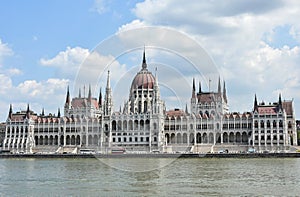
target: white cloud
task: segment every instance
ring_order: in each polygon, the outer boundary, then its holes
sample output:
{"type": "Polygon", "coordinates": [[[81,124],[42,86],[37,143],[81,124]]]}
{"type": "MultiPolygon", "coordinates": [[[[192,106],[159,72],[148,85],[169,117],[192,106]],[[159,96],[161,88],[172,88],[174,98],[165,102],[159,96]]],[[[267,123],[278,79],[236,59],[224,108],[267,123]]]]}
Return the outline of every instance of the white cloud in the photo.
{"type": "Polygon", "coordinates": [[[35,34],[32,38],[33,41],[37,41],[38,39],[38,38],[35,34]]]}
{"type": "Polygon", "coordinates": [[[0,41],[0,66],[3,66],[1,65],[3,60],[5,57],[13,55],[13,51],[12,50],[8,45],[8,44],[2,42],[1,38],[0,41]]]}
{"type": "Polygon", "coordinates": [[[134,29],[148,26],[145,21],[142,21],[138,19],[136,19],[129,23],[121,26],[120,28],[119,26],[118,32],[126,31],[134,29]]]}
{"type": "Polygon", "coordinates": [[[90,53],[88,49],[80,48],[82,47],[78,47],[70,48],[72,47],[67,47],[65,51],[61,51],[54,57],[49,59],[45,58],[41,58],[39,62],[40,62],[41,65],[46,66],[56,67],[58,72],[57,73],[58,76],[61,76],[70,78],[74,77],[77,71],[84,60],[88,57],[90,53]]]}
{"type": "Polygon", "coordinates": [[[9,90],[12,86],[12,82],[11,78],[3,74],[0,74],[0,85],[1,83],[0,90],[0,94],[6,95],[4,94],[9,93],[9,90]]]}
{"type": "Polygon", "coordinates": [[[7,70],[6,71],[7,75],[11,76],[15,76],[23,74],[23,72],[19,69],[15,68],[11,68],[7,70]]]}
{"type": "MultiPolygon", "coordinates": [[[[64,96],[66,88],[69,81],[65,79],[59,79],[51,78],[45,81],[27,80],[21,83],[16,87],[16,91],[20,92],[22,95],[32,101],[46,101],[48,102],[49,97],[55,97],[59,95],[59,94],[63,94],[64,96]]],[[[55,99],[57,103],[59,101],[55,99]]]]}
{"type": "Polygon", "coordinates": [[[72,69],[78,67],[83,60],[89,55],[89,51],[88,49],[84,49],[80,47],[76,47],[72,48],[70,47],[66,47],[68,48],[64,51],[59,52],[56,56],[50,59],[42,58],[40,60],[41,65],[47,66],[64,67],[68,67],[72,69]]]}
{"type": "MultiPolygon", "coordinates": [[[[264,1],[243,1],[229,0],[220,2],[212,1],[170,1],[147,0],[136,4],[134,11],[137,17],[136,22],[129,23],[128,26],[135,23],[139,24],[156,25],[174,28],[177,30],[186,32],[198,41],[211,55],[219,68],[227,83],[230,104],[232,109],[237,111],[250,110],[252,105],[253,96],[256,92],[260,98],[272,101],[278,97],[278,93],[280,90],[285,98],[295,98],[296,106],[300,104],[300,92],[295,90],[300,89],[299,79],[300,71],[297,65],[299,61],[300,26],[298,20],[300,17],[300,5],[299,1],[284,1],[278,0],[270,2],[264,1]],[[288,43],[284,46],[285,37],[279,38],[284,47],[277,48],[274,38],[276,28],[287,25],[290,26],[288,34],[296,40],[292,47],[288,43]],[[274,47],[264,42],[274,43],[274,47]]],[[[179,43],[177,47],[182,48],[179,43]]]]}
{"type": "Polygon", "coordinates": [[[74,85],[75,93],[81,86],[81,89],[84,85],[91,84],[94,96],[98,92],[100,87],[102,87],[102,91],[106,86],[107,73],[109,69],[110,71],[110,76],[111,84],[112,86],[117,83],[123,75],[127,73],[126,65],[124,64],[120,64],[117,59],[116,59],[111,55],[103,55],[97,52],[98,51],[94,51],[90,53],[90,54],[80,66],[78,70],[77,75],[74,81],[74,85]]]}
{"type": "MultiPolygon", "coordinates": [[[[13,83],[15,77],[20,75],[24,73],[20,69],[11,67],[9,69],[7,65],[3,65],[0,74],[0,95],[1,99],[0,104],[0,110],[5,113],[0,113],[0,121],[5,121],[7,114],[4,112],[8,112],[9,104],[13,104],[14,111],[22,109],[26,109],[27,103],[29,103],[32,109],[37,112],[41,111],[44,106],[49,112],[56,113],[58,107],[62,107],[64,102],[67,84],[69,83],[69,80],[63,79],[52,78],[40,81],[34,80],[26,80],[17,84],[13,83]]],[[[7,44],[2,43],[0,39],[0,62],[4,62],[8,56],[13,56],[14,54],[13,50],[9,48],[7,44]]],[[[59,64],[59,57],[51,62],[45,60],[44,63],[53,66],[55,65],[55,63],[59,64]]],[[[69,59],[68,55],[65,56],[69,59]]]]}
{"type": "Polygon", "coordinates": [[[105,55],[101,54],[95,50],[92,52],[86,49],[79,47],[70,48],[72,47],[67,47],[67,49],[63,51],[58,52],[56,56],[50,59],[44,58],[40,59],[40,64],[44,66],[51,66],[57,68],[57,74],[62,77],[71,79],[70,83],[71,87],[70,88],[74,87],[74,92],[77,93],[79,88],[81,88],[85,85],[91,84],[94,93],[99,92],[94,88],[99,88],[100,85],[103,89],[106,85],[107,70],[109,69],[111,72],[111,80],[112,84],[119,80],[119,77],[126,73],[126,65],[120,63],[111,55],[105,55]]]}
{"type": "MultiPolygon", "coordinates": [[[[47,110],[52,113],[56,113],[57,109],[63,107],[64,102],[66,93],[66,87],[70,80],[63,79],[59,79],[51,78],[47,80],[43,81],[29,80],[24,81],[19,84],[14,86],[10,77],[0,73],[0,83],[2,84],[0,88],[1,104],[0,102],[1,111],[5,111],[8,110],[9,104],[13,104],[15,111],[26,108],[26,103],[29,103],[32,109],[36,112],[40,112],[44,106],[47,110]]],[[[7,114],[3,113],[0,115],[1,121],[4,121],[7,114]]]]}
{"type": "Polygon", "coordinates": [[[94,4],[91,10],[98,12],[100,14],[102,14],[108,11],[109,9],[109,2],[106,0],[94,0],[94,4]]]}

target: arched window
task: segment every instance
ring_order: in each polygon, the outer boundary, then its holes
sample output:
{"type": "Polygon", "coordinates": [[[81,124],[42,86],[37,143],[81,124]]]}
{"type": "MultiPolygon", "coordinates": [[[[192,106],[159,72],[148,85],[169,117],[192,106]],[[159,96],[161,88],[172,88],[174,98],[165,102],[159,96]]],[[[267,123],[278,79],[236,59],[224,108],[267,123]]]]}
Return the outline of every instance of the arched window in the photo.
{"type": "Polygon", "coordinates": [[[144,130],[144,120],[140,120],[140,130],[144,130]]]}
{"type": "Polygon", "coordinates": [[[288,123],[288,128],[291,129],[292,128],[292,124],[290,120],[288,123]]]}
{"type": "Polygon", "coordinates": [[[193,127],[193,124],[190,124],[190,128],[192,131],[193,127]]]}
{"type": "Polygon", "coordinates": [[[144,101],[144,113],[146,113],[148,109],[147,108],[147,101],[144,101]]]}
{"type": "Polygon", "coordinates": [[[138,130],[138,122],[140,121],[136,120],[134,122],[134,130],[138,130]]]}
{"type": "Polygon", "coordinates": [[[150,123],[149,119],[146,119],[145,124],[145,128],[147,131],[150,130],[150,123]]]}
{"type": "Polygon", "coordinates": [[[273,122],[273,128],[276,128],[277,127],[277,123],[275,119],[273,122]]]}
{"type": "Polygon", "coordinates": [[[129,120],[129,130],[133,130],[133,121],[131,120],[129,120]]]}
{"type": "Polygon", "coordinates": [[[118,122],[118,126],[117,127],[118,131],[122,130],[122,121],[120,119],[118,122]]]}
{"type": "Polygon", "coordinates": [[[127,121],[125,119],[123,122],[123,130],[127,130],[127,121]]]}
{"type": "Polygon", "coordinates": [[[258,121],[255,121],[254,123],[254,127],[257,128],[258,128],[258,121]]]}
{"type": "Polygon", "coordinates": [[[138,113],[141,113],[142,104],[140,100],[138,103],[138,113]]]}
{"type": "Polygon", "coordinates": [[[112,122],[112,130],[115,131],[116,131],[116,121],[114,119],[112,122]]]}
{"type": "Polygon", "coordinates": [[[205,111],[205,113],[207,116],[208,118],[209,116],[209,112],[207,111],[205,111]]]}
{"type": "Polygon", "coordinates": [[[283,123],[281,119],[279,122],[279,127],[283,127],[283,123]]]}
{"type": "Polygon", "coordinates": [[[264,122],[265,121],[261,120],[260,125],[261,128],[264,128],[264,122]]]}
{"type": "Polygon", "coordinates": [[[270,128],[271,124],[270,126],[270,122],[271,121],[267,120],[267,128],[270,128]]]}
{"type": "Polygon", "coordinates": [[[155,131],[157,128],[157,124],[155,123],[153,123],[153,127],[155,131]]]}

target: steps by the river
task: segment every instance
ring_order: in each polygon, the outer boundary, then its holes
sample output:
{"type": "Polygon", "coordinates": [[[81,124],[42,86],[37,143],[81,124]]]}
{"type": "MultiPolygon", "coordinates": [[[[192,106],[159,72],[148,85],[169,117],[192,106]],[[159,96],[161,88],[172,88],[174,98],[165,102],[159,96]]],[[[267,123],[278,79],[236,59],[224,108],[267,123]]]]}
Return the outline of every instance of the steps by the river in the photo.
{"type": "Polygon", "coordinates": [[[32,152],[35,153],[46,153],[44,154],[51,153],[55,153],[57,151],[58,147],[56,146],[48,146],[44,145],[46,146],[37,146],[32,148],[32,152]]]}
{"type": "Polygon", "coordinates": [[[249,147],[248,145],[214,145],[213,148],[213,152],[226,151],[230,153],[234,153],[247,152],[249,147]]]}
{"type": "Polygon", "coordinates": [[[212,152],[213,145],[209,144],[196,144],[198,145],[194,145],[191,150],[192,150],[193,153],[207,153],[212,152]]]}

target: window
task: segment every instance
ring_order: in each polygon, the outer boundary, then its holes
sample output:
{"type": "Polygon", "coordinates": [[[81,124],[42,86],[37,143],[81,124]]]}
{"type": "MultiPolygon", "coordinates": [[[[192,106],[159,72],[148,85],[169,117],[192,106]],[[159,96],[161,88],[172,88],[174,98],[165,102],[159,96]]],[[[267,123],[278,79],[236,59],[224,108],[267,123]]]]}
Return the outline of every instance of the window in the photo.
{"type": "Polygon", "coordinates": [[[290,121],[288,123],[288,128],[291,129],[292,127],[292,125],[290,121]]]}
{"type": "Polygon", "coordinates": [[[283,135],[280,135],[280,140],[283,140],[283,135]]]}
{"type": "Polygon", "coordinates": [[[276,128],[277,127],[277,123],[274,119],[273,124],[273,128],[276,128]]]}
{"type": "Polygon", "coordinates": [[[281,119],[279,122],[279,127],[283,127],[283,123],[281,119]]]}
{"type": "Polygon", "coordinates": [[[153,127],[155,131],[157,128],[157,124],[155,123],[153,123],[153,127]]]}
{"type": "Polygon", "coordinates": [[[267,120],[267,128],[270,128],[271,125],[269,120],[267,120]]]}
{"type": "Polygon", "coordinates": [[[260,127],[263,128],[264,128],[264,121],[262,120],[260,124],[260,127]]]}
{"type": "Polygon", "coordinates": [[[255,121],[254,125],[256,125],[253,127],[258,128],[258,121],[255,121]]]}

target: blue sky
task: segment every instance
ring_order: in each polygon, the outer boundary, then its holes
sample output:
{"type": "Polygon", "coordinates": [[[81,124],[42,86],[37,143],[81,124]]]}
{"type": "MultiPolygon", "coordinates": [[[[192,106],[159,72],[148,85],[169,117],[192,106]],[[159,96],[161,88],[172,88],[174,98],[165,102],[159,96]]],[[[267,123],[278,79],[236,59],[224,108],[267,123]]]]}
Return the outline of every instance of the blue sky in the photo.
{"type": "Polygon", "coordinates": [[[1,39],[4,43],[8,43],[9,47],[14,51],[14,57],[7,60],[11,64],[21,69],[25,74],[15,79],[17,84],[25,79],[35,78],[41,80],[47,77],[53,77],[53,73],[49,73],[48,69],[38,66],[38,60],[42,57],[54,57],[59,51],[63,50],[68,46],[72,47],[79,46],[85,48],[92,49],[102,40],[116,32],[122,24],[130,22],[134,17],[131,11],[134,1],[108,1],[109,7],[100,14],[97,10],[97,2],[83,0],[74,2],[70,0],[62,1],[42,1],[34,0],[29,2],[19,1],[3,1],[1,6],[0,21],[2,26],[0,30],[1,39]],[[38,76],[32,70],[38,71],[38,76]]]}
{"type": "MultiPolygon", "coordinates": [[[[43,107],[47,113],[55,113],[58,107],[62,108],[67,84],[74,85],[76,74],[83,62],[88,56],[95,58],[87,61],[92,69],[106,70],[101,66],[115,58],[108,55],[100,54],[93,56],[93,51],[104,40],[117,35],[123,43],[125,38],[120,36],[120,32],[145,27],[159,27],[171,29],[182,33],[196,42],[207,51],[208,56],[212,58],[222,79],[226,81],[230,107],[231,111],[248,111],[252,109],[253,99],[255,92],[261,101],[270,102],[276,101],[280,92],[285,100],[294,99],[297,117],[299,117],[297,110],[300,106],[300,47],[300,25],[298,21],[300,17],[300,2],[292,1],[225,0],[221,3],[216,1],[150,0],[142,1],[94,0],[64,1],[54,0],[37,1],[39,0],[19,1],[1,1],[0,24],[0,81],[1,85],[0,90],[0,121],[5,121],[10,103],[13,103],[14,110],[25,109],[28,102],[33,109],[39,113],[43,107]]],[[[132,42],[141,47],[133,53],[118,59],[114,62],[112,70],[112,82],[117,88],[118,77],[131,73],[127,77],[124,84],[129,87],[132,79],[139,66],[143,44],[148,45],[147,59],[152,70],[158,65],[171,65],[184,75],[185,84],[189,84],[192,78],[201,79],[203,84],[207,84],[207,80],[201,78],[198,73],[185,72],[187,65],[182,61],[167,53],[159,53],[154,47],[154,43],[160,43],[160,34],[155,35],[139,34],[134,30],[131,37],[126,37],[126,43],[132,42]]],[[[179,95],[184,95],[180,107],[189,101],[190,91],[188,86],[182,87],[175,76],[169,74],[165,66],[158,75],[162,83],[172,80],[172,87],[180,87],[184,90],[177,90],[179,95]]],[[[165,42],[164,47],[178,51],[186,51],[185,44],[176,43],[176,38],[173,42],[165,42]]],[[[175,98],[166,93],[162,95],[168,108],[173,108],[179,102],[173,102],[175,98]]],[[[115,98],[116,111],[128,96],[128,87],[121,101],[115,98]]],[[[92,84],[96,98],[98,93],[98,86],[103,86],[104,82],[97,84],[92,84]]],[[[77,86],[71,94],[77,94],[77,86]]],[[[216,87],[216,83],[212,83],[212,88],[216,87]]],[[[120,95],[115,91],[116,97],[120,95]]]]}

